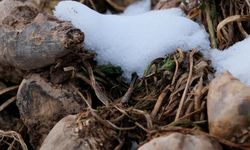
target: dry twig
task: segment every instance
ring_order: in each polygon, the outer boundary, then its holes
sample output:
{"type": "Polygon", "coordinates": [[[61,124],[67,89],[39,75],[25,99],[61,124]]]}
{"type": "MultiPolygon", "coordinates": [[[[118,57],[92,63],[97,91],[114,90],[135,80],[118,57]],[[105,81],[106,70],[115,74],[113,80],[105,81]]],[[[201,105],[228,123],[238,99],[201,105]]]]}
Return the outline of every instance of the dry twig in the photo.
{"type": "Polygon", "coordinates": [[[16,100],[16,96],[15,96],[11,98],[7,100],[7,101],[0,105],[0,113],[2,111],[13,102],[16,100]]]}
{"type": "Polygon", "coordinates": [[[14,131],[6,131],[0,130],[0,142],[3,142],[1,141],[5,139],[2,138],[6,138],[5,137],[13,139],[13,142],[15,142],[19,143],[22,149],[24,150],[28,150],[27,146],[24,141],[20,134],[14,131]]]}
{"type": "Polygon", "coordinates": [[[195,50],[194,50],[190,53],[189,58],[190,66],[188,78],[184,91],[182,97],[180,101],[179,107],[178,107],[176,115],[175,120],[176,121],[179,119],[181,111],[182,111],[183,106],[187,92],[188,88],[190,85],[190,81],[192,76],[193,68],[193,56],[195,52],[195,50]]]}

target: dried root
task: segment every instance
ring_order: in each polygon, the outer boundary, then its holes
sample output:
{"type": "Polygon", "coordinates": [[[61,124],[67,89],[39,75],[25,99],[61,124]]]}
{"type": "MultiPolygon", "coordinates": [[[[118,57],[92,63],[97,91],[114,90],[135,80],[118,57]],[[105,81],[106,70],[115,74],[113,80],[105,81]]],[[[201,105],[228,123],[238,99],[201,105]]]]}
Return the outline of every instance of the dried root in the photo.
{"type": "Polygon", "coordinates": [[[0,130],[0,147],[4,149],[14,150],[18,150],[20,149],[24,150],[28,150],[28,148],[20,134],[14,131],[6,131],[0,130]]]}

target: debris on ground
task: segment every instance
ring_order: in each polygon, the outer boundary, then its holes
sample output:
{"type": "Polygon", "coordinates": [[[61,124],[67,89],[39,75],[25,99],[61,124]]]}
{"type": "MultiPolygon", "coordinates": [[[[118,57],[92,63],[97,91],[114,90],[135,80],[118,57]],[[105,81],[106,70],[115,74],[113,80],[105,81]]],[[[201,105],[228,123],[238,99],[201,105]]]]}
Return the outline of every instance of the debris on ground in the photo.
{"type": "Polygon", "coordinates": [[[186,149],[226,149],[230,150],[241,149],[250,149],[249,139],[249,113],[248,96],[249,92],[248,77],[248,41],[250,6],[249,1],[231,0],[208,1],[202,0],[91,0],[78,0],[79,4],[75,2],[60,2],[60,0],[0,0],[0,52],[0,149],[16,150],[39,149],[45,150],[64,149],[70,150],[83,149],[132,149],[186,149]],[[68,3],[77,5],[60,5],[68,3]],[[54,8],[56,16],[52,16],[54,8]],[[153,27],[152,34],[148,30],[153,27]],[[65,14],[65,9],[70,12],[65,14]]]}
{"type": "MultiPolygon", "coordinates": [[[[106,148],[107,149],[112,149],[118,147],[130,148],[133,144],[134,140],[138,145],[145,140],[150,132],[150,130],[156,129],[163,125],[169,126],[178,125],[176,126],[196,127],[206,124],[205,108],[206,104],[206,92],[207,94],[209,80],[213,75],[212,71],[207,61],[203,60],[202,56],[194,51],[187,53],[185,53],[180,50],[175,54],[164,58],[160,58],[151,64],[145,74],[145,78],[136,80],[134,76],[128,91],[119,97],[113,102],[105,96],[109,93],[102,93],[106,91],[100,91],[96,89],[95,85],[91,85],[97,95],[104,105],[97,108],[92,108],[93,99],[91,95],[82,93],[81,98],[86,102],[88,110],[78,114],[74,127],[83,136],[79,137],[87,141],[94,147],[98,149],[106,148]],[[182,102],[178,100],[182,98],[182,102]],[[109,145],[109,142],[114,143],[109,145]]],[[[58,141],[62,137],[71,135],[60,135],[65,133],[59,133],[58,137],[52,136],[55,131],[52,130],[46,140],[50,147],[53,143],[47,141],[58,141]]],[[[86,70],[90,71],[90,79],[92,75],[92,70],[88,64],[85,64],[86,70]]],[[[54,129],[58,131],[62,129],[54,129]]]]}

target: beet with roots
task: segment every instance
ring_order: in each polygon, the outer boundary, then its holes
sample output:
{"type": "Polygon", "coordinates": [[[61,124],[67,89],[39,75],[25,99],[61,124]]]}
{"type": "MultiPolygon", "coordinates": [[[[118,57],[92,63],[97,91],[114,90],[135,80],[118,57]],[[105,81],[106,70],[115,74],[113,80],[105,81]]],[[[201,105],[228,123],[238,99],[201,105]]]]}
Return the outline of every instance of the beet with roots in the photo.
{"type": "Polygon", "coordinates": [[[19,1],[11,0],[5,0],[0,2],[0,8],[3,13],[0,17],[0,78],[5,80],[7,76],[11,81],[13,79],[9,77],[17,76],[16,80],[21,80],[23,70],[29,70],[41,68],[49,65],[55,63],[57,59],[73,51],[76,51],[81,49],[84,38],[84,34],[78,29],[74,27],[71,23],[67,22],[59,21],[55,18],[47,14],[41,14],[36,7],[28,3],[23,3],[19,1]],[[10,72],[17,72],[12,75],[10,72]]]}

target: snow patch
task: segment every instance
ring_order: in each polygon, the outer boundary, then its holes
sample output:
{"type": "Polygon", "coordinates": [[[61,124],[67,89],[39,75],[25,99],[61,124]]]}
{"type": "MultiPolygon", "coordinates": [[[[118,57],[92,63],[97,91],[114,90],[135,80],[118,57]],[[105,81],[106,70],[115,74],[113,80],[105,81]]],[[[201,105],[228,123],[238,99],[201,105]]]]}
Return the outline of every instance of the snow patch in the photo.
{"type": "Polygon", "coordinates": [[[210,59],[212,60],[212,64],[215,69],[216,69],[217,73],[222,73],[226,71],[228,71],[234,76],[246,84],[250,86],[250,63],[249,65],[250,57],[250,37],[249,37],[244,40],[236,43],[232,46],[227,49],[223,50],[225,51],[219,51],[221,50],[214,49],[209,52],[210,54],[210,59]]]}
{"type": "Polygon", "coordinates": [[[126,8],[122,14],[123,15],[133,15],[140,14],[150,11],[151,7],[151,0],[142,0],[138,1],[135,1],[137,2],[133,3],[126,8]]]}
{"type": "Polygon", "coordinates": [[[108,64],[110,63],[114,65],[119,66],[123,69],[125,78],[130,79],[131,73],[136,72],[139,76],[143,75],[144,70],[155,58],[162,57],[167,54],[174,52],[178,47],[186,51],[195,48],[205,50],[210,49],[210,44],[208,36],[203,27],[191,20],[185,17],[184,13],[180,9],[176,8],[165,10],[156,10],[137,15],[130,16],[118,15],[106,15],[100,14],[90,9],[86,6],[80,3],[72,1],[61,1],[55,8],[54,15],[61,20],[71,21],[73,25],[85,33],[85,41],[84,45],[86,49],[92,50],[97,53],[97,60],[99,64],[108,64]]]}

